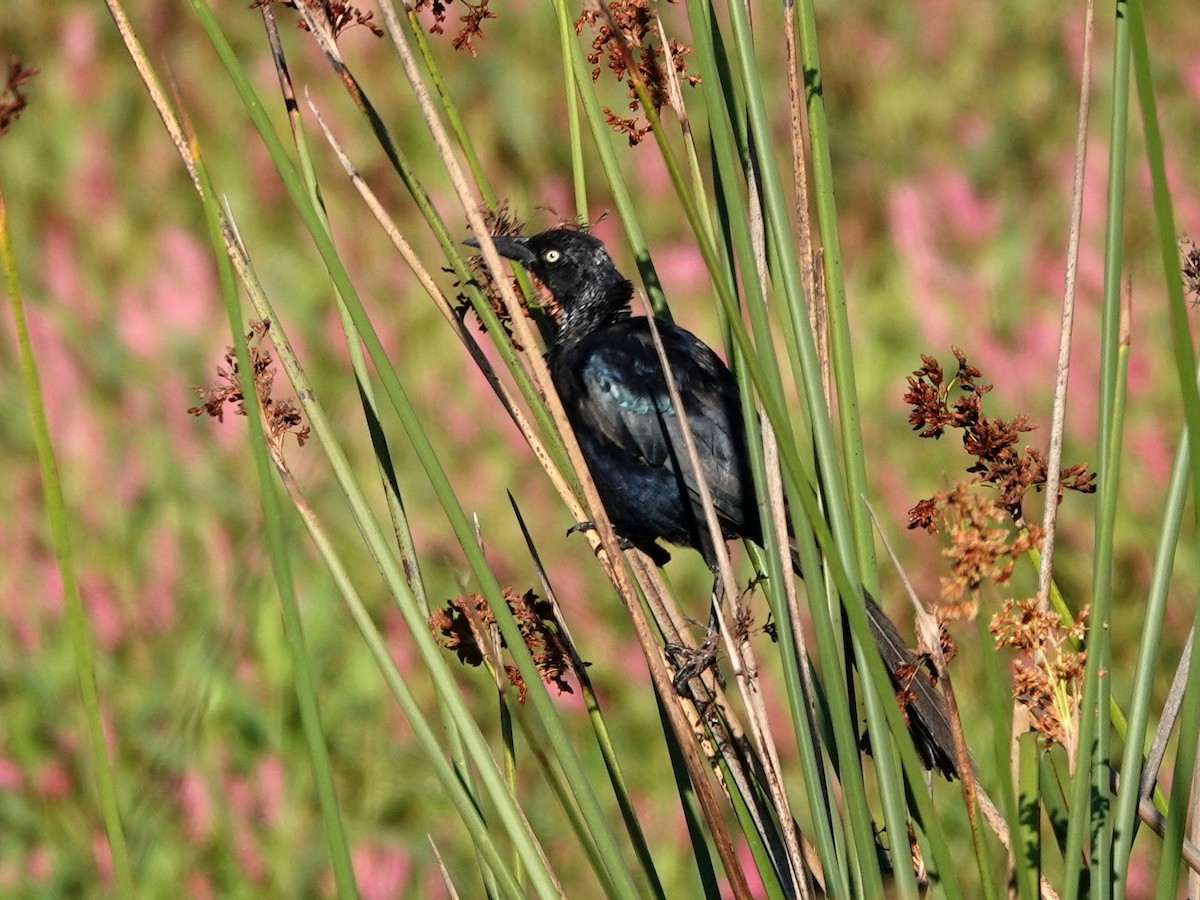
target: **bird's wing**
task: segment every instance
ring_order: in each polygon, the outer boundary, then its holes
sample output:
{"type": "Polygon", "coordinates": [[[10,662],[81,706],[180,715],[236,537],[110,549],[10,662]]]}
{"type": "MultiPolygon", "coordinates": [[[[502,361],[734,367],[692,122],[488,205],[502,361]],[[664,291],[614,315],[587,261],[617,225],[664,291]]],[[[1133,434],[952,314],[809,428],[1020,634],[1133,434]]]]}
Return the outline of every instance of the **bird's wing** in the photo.
{"type": "MultiPolygon", "coordinates": [[[[689,462],[680,419],[674,408],[646,318],[632,318],[606,329],[579,349],[579,374],[587,401],[577,405],[579,417],[598,434],[650,465],[680,473],[692,498],[698,502],[698,482],[689,462]]],[[[750,491],[745,434],[737,383],[726,365],[710,348],[692,334],[668,322],[656,320],[664,348],[717,512],[726,522],[740,528],[745,517],[745,492],[750,491]]]]}

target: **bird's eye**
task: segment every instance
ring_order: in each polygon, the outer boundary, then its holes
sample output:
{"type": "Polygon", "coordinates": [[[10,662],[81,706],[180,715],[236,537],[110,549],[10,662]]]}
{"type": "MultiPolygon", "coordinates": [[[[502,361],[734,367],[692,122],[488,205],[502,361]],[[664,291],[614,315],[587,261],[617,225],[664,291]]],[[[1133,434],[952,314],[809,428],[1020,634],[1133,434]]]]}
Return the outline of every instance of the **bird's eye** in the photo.
{"type": "Polygon", "coordinates": [[[558,262],[561,258],[562,255],[560,251],[556,249],[549,249],[544,255],[544,260],[548,263],[552,264],[558,262]]]}

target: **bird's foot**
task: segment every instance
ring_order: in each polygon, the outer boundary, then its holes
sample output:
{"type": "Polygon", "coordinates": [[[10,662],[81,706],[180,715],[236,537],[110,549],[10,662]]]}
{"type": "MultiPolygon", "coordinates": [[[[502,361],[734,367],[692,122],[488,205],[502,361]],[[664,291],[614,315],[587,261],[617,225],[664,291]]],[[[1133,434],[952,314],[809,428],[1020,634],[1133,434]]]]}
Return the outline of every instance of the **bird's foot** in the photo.
{"type": "MultiPolygon", "coordinates": [[[[653,542],[647,546],[640,545],[619,534],[616,539],[621,550],[638,549],[650,557],[657,567],[661,567],[671,560],[670,553],[653,542]]],[[[566,532],[566,536],[596,530],[596,525],[594,521],[588,520],[573,524],[566,532]]]]}
{"type": "Polygon", "coordinates": [[[712,669],[718,684],[723,686],[723,680],[716,664],[719,634],[711,630],[703,643],[695,649],[678,644],[667,644],[664,649],[677,672],[672,680],[672,686],[678,695],[695,700],[696,698],[690,686],[691,681],[712,669]]]}
{"type": "Polygon", "coordinates": [[[576,523],[566,530],[566,537],[576,533],[582,533],[596,530],[596,525],[594,521],[588,520],[576,523]]]}
{"type": "MultiPolygon", "coordinates": [[[[596,530],[596,525],[594,521],[590,520],[576,523],[567,530],[566,537],[576,533],[582,533],[596,530]]],[[[628,550],[637,548],[635,544],[622,536],[617,535],[617,542],[621,550],[628,550]]]]}

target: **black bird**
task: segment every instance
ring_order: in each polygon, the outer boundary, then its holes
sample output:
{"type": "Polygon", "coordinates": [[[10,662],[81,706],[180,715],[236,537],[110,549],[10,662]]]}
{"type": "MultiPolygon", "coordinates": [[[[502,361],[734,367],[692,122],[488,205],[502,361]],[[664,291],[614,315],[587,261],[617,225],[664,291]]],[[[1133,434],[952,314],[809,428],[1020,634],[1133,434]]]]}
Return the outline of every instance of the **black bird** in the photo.
{"type": "MultiPolygon", "coordinates": [[[[557,229],[530,236],[493,236],[497,252],[520,263],[546,287],[559,305],[558,331],[548,354],[549,371],[616,534],[662,565],[671,557],[656,541],[698,549],[712,571],[717,570],[717,556],[699,497],[698,487],[647,318],[631,316],[632,284],[619,273],[600,239],[582,231],[557,229]]],[[[732,373],[718,355],[697,337],[667,320],[655,320],[724,539],[743,537],[763,545],[738,386],[732,373]]],[[[906,708],[911,731],[926,768],[937,768],[949,778],[958,771],[944,700],[919,670],[902,685],[917,696],[906,708]]],[[[922,668],[886,615],[868,592],[865,599],[873,637],[898,689],[898,669],[909,673],[922,668]]],[[[800,573],[793,546],[793,567],[800,573]]]]}

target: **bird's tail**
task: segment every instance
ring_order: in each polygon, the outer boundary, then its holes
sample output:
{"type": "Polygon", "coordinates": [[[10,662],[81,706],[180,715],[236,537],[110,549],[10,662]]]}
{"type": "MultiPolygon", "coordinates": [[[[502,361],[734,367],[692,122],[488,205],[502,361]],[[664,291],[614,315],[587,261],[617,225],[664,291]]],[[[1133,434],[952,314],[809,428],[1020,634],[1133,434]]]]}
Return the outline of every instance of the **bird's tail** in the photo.
{"type": "MultiPolygon", "coordinates": [[[[926,663],[909,648],[896,627],[870,593],[864,589],[863,597],[873,639],[884,662],[905,714],[916,748],[926,768],[936,769],[949,779],[959,774],[952,728],[944,698],[934,684],[926,663]]],[[[792,544],[792,563],[797,575],[801,574],[796,547],[792,544]]]]}
{"type": "Polygon", "coordinates": [[[927,661],[919,658],[907,645],[892,622],[870,593],[864,590],[864,600],[873,638],[898,695],[917,749],[926,768],[935,768],[948,778],[959,774],[953,734],[944,697],[935,685],[928,669],[927,661]]]}

